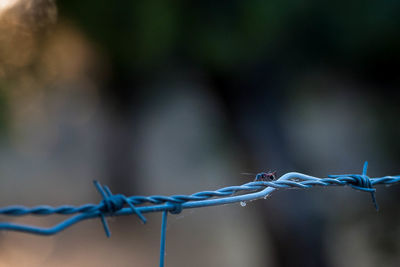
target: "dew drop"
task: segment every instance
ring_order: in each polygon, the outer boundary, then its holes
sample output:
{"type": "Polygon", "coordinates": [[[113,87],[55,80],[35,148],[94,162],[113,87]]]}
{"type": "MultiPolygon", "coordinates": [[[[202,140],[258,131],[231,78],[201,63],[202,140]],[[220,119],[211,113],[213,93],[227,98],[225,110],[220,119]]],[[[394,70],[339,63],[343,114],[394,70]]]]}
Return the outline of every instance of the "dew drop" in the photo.
{"type": "Polygon", "coordinates": [[[247,205],[246,202],[242,201],[241,200],[240,204],[243,208],[244,207],[247,205]]]}

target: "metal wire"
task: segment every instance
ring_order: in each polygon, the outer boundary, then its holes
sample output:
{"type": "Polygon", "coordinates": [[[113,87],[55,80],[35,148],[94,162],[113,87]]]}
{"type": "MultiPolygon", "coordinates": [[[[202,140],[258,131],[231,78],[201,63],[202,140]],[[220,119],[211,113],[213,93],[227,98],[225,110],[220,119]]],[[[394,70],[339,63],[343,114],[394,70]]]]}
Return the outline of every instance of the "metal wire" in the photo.
{"type": "Polygon", "coordinates": [[[103,199],[99,204],[88,204],[77,206],[66,205],[55,207],[44,205],[29,208],[24,206],[11,206],[0,208],[0,215],[20,216],[25,215],[49,215],[54,214],[75,215],[66,219],[53,227],[45,228],[31,225],[27,225],[4,222],[0,222],[0,230],[15,231],[41,235],[53,235],[83,220],[100,217],[106,234],[109,238],[110,232],[106,219],[107,216],[115,216],[136,214],[142,222],[146,224],[146,219],[143,214],[151,212],[163,212],[160,254],[160,266],[164,266],[164,259],[167,216],[168,212],[175,214],[180,213],[182,209],[195,208],[227,204],[237,202],[243,202],[263,198],[267,196],[277,189],[286,188],[310,188],[314,186],[343,186],[348,185],[357,190],[371,193],[373,203],[378,211],[378,205],[375,196],[375,190],[374,185],[383,184],[390,185],[400,182],[400,175],[377,178],[371,178],[367,176],[368,163],[365,162],[362,174],[330,175],[326,178],[319,178],[296,172],[287,173],[274,181],[256,181],[237,186],[226,187],[215,191],[204,191],[188,195],[162,196],[157,195],[151,196],[135,196],[127,197],[121,194],[114,195],[108,187],[94,180],[96,187],[103,199]]]}

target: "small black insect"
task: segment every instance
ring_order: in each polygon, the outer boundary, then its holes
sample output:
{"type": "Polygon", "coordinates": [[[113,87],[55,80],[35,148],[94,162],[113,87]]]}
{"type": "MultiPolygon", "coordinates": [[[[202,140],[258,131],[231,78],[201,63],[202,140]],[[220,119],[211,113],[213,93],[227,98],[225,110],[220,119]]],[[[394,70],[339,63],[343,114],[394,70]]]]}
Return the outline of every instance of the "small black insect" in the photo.
{"type": "Polygon", "coordinates": [[[255,180],[253,181],[271,181],[276,179],[276,171],[271,172],[271,171],[267,172],[262,172],[257,174],[255,180]]]}

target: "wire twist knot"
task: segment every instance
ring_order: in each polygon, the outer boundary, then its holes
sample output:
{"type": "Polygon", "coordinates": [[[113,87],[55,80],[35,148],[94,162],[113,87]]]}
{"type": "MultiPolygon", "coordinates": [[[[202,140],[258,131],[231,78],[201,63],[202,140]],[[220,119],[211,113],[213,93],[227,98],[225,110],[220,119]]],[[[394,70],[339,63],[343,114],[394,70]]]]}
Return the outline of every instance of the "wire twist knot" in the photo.
{"type": "Polygon", "coordinates": [[[349,181],[350,186],[355,189],[366,192],[370,192],[373,203],[378,212],[379,208],[378,203],[377,203],[375,194],[376,190],[373,186],[371,180],[367,175],[368,162],[365,162],[364,165],[362,174],[354,174],[334,175],[329,175],[330,178],[350,178],[354,181],[349,181]]]}
{"type": "Polygon", "coordinates": [[[348,176],[354,179],[354,184],[350,184],[353,188],[359,190],[372,193],[376,191],[376,189],[372,187],[371,179],[366,175],[358,175],[354,174],[348,176]]]}
{"type": "Polygon", "coordinates": [[[140,211],[136,209],[134,205],[131,202],[126,196],[121,194],[113,195],[111,191],[108,187],[109,186],[101,185],[98,181],[94,181],[96,188],[99,192],[103,198],[100,204],[99,209],[101,219],[104,229],[106,233],[107,237],[110,237],[111,235],[108,224],[105,218],[106,215],[113,216],[117,212],[123,208],[126,203],[132,210],[132,212],[136,214],[140,218],[143,223],[146,223],[146,218],[142,215],[140,211]]]}
{"type": "Polygon", "coordinates": [[[181,213],[182,209],[182,203],[173,203],[169,202],[169,203],[174,205],[173,209],[172,209],[168,211],[172,214],[177,214],[181,213]]]}
{"type": "Polygon", "coordinates": [[[119,194],[117,195],[106,196],[106,198],[103,198],[102,203],[101,201],[102,206],[99,210],[103,213],[111,214],[111,215],[123,208],[126,202],[125,197],[124,195],[119,194]]]}

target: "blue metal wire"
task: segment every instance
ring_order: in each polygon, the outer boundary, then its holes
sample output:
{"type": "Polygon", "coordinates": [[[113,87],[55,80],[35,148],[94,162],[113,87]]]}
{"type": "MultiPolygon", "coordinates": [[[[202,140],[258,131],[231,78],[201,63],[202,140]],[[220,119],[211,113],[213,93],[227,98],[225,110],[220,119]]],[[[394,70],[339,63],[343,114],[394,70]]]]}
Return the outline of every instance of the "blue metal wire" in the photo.
{"type": "Polygon", "coordinates": [[[146,224],[146,219],[143,214],[151,212],[163,212],[160,253],[160,266],[164,265],[165,239],[165,232],[167,221],[167,212],[177,214],[183,209],[220,205],[264,198],[277,189],[286,188],[310,188],[314,186],[343,186],[348,185],[357,190],[371,193],[373,203],[378,211],[378,206],[375,195],[376,189],[372,187],[379,184],[391,185],[400,182],[400,175],[377,178],[371,178],[367,176],[368,163],[365,162],[362,174],[330,175],[326,178],[319,178],[296,172],[287,173],[274,181],[259,181],[251,182],[238,186],[230,186],[214,191],[204,191],[188,195],[162,196],[157,195],[151,196],[135,196],[127,197],[121,194],[114,195],[108,187],[94,180],[96,187],[103,199],[99,204],[88,204],[77,206],[66,205],[55,207],[44,205],[29,208],[24,206],[11,206],[0,208],[0,215],[20,216],[25,215],[46,215],[55,214],[70,215],[75,214],[56,225],[48,228],[5,222],[0,222],[0,230],[16,231],[41,235],[53,235],[83,220],[100,217],[107,236],[111,234],[106,220],[106,216],[115,216],[136,214],[142,222],[146,224]]]}
{"type": "Polygon", "coordinates": [[[159,266],[162,267],[164,267],[165,247],[166,239],[166,235],[167,219],[168,211],[164,210],[162,214],[162,224],[161,229],[160,248],[160,262],[159,266]]]}

